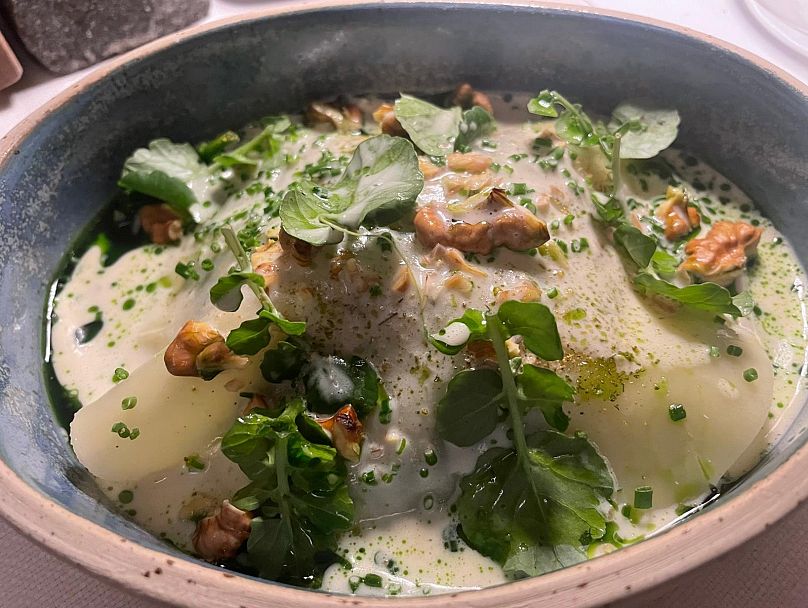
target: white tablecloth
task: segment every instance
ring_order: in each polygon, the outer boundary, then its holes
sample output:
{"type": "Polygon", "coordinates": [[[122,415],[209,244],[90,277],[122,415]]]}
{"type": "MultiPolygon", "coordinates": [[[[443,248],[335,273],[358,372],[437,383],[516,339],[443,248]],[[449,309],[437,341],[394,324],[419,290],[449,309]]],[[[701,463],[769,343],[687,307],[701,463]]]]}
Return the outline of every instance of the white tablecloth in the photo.
{"type": "MultiPolygon", "coordinates": [[[[723,607],[728,608],[789,608],[808,607],[808,504],[731,553],[661,587],[619,604],[620,608],[670,608],[684,606],[691,608],[723,607]]],[[[64,562],[31,542],[0,519],[0,608],[164,608],[164,604],[134,595],[106,581],[98,580],[78,567],[64,562]]],[[[756,23],[742,0],[665,0],[567,0],[571,3],[607,8],[650,16],[687,26],[726,40],[752,51],[808,83],[808,59],[771,36],[756,23]]],[[[31,111],[84,75],[87,71],[55,78],[23,57],[26,73],[22,81],[10,89],[0,92],[0,136],[5,133],[31,111]]],[[[249,0],[212,0],[209,20],[257,8],[265,3],[249,0]]],[[[272,4],[292,4],[286,0],[272,4]]]]}

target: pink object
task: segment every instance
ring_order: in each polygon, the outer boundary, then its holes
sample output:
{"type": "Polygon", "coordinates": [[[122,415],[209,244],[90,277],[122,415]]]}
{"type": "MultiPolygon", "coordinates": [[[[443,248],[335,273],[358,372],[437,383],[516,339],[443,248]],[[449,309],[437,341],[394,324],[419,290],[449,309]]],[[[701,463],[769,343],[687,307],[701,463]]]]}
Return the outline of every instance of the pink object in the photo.
{"type": "Polygon", "coordinates": [[[0,33],[0,90],[4,89],[15,83],[21,78],[23,71],[22,67],[5,38],[0,33]]]}

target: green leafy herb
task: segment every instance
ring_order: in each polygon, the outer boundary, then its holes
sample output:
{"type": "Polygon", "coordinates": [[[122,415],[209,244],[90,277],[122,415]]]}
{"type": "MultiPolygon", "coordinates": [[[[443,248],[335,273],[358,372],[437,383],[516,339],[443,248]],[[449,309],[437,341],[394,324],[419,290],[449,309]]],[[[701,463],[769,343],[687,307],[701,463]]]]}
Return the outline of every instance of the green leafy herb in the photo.
{"type": "Polygon", "coordinates": [[[280,341],[276,347],[266,352],[261,364],[261,371],[263,376],[268,382],[279,383],[284,381],[297,379],[303,367],[308,360],[308,353],[302,348],[294,343],[286,341],[280,341]]]}
{"type": "Polygon", "coordinates": [[[381,135],[363,141],[357,148],[345,171],[333,187],[328,190],[305,184],[289,190],[281,203],[280,214],[284,230],[291,235],[314,245],[340,242],[345,234],[364,224],[384,225],[395,221],[414,208],[416,198],[423,188],[423,179],[413,145],[403,138],[381,135]]]}
{"type": "Polygon", "coordinates": [[[347,360],[334,356],[314,357],[303,370],[303,381],[306,388],[306,396],[312,410],[323,413],[332,413],[350,402],[359,416],[363,418],[386,399],[386,394],[376,371],[369,363],[360,357],[354,356],[347,360]]]}
{"type": "Polygon", "coordinates": [[[444,157],[455,149],[455,141],[459,134],[462,117],[460,107],[444,109],[422,100],[408,95],[402,94],[395,104],[395,117],[410,137],[413,143],[427,155],[438,157],[444,157]]]}
{"type": "Polygon", "coordinates": [[[227,347],[236,354],[243,355],[254,355],[270,344],[270,338],[269,331],[270,320],[260,316],[257,318],[247,320],[241,323],[239,327],[231,331],[228,335],[226,341],[227,347]]]}
{"type": "Polygon", "coordinates": [[[148,148],[139,148],[125,161],[121,177],[117,185],[127,191],[133,191],[150,196],[164,202],[184,220],[197,222],[201,219],[198,210],[191,209],[198,201],[187,183],[208,171],[200,161],[198,154],[190,144],[176,144],[167,139],[156,139],[149,143],[148,148]]]}
{"type": "Polygon", "coordinates": [[[569,417],[563,410],[562,403],[571,401],[575,395],[572,387],[555,373],[550,370],[532,365],[525,365],[517,378],[517,384],[519,391],[520,402],[526,409],[537,408],[541,411],[546,421],[553,427],[562,431],[566,430],[569,424],[569,417]]]}
{"type": "Polygon", "coordinates": [[[280,151],[281,143],[278,135],[289,129],[291,124],[288,118],[281,116],[272,119],[257,136],[230,152],[225,152],[214,157],[213,162],[221,167],[230,167],[236,165],[245,165],[256,166],[262,160],[274,157],[280,151]]]}
{"type": "Polygon", "coordinates": [[[634,279],[634,283],[643,293],[661,295],[694,309],[715,314],[727,314],[735,317],[741,316],[741,312],[733,302],[729,290],[714,283],[706,283],[691,285],[684,287],[678,287],[666,281],[656,278],[648,272],[640,272],[634,279]]]}
{"type": "Polygon", "coordinates": [[[195,470],[200,471],[205,469],[205,464],[199,456],[198,454],[192,454],[192,455],[184,457],[184,461],[185,465],[188,470],[195,470]]]}
{"type": "Polygon", "coordinates": [[[461,480],[461,495],[457,502],[457,512],[464,536],[474,548],[502,565],[507,575],[514,578],[537,575],[585,560],[581,547],[585,540],[601,538],[606,532],[606,520],[597,507],[613,492],[613,484],[606,462],[584,437],[569,437],[554,431],[544,431],[526,438],[516,449],[491,448],[478,459],[475,470],[461,480]]]}
{"type": "Polygon", "coordinates": [[[497,371],[489,369],[478,369],[474,370],[464,370],[455,375],[448,384],[446,393],[438,403],[437,410],[437,432],[440,437],[458,446],[464,447],[472,445],[487,437],[495,429],[498,419],[500,406],[505,406],[501,376],[497,371]]]}
{"type": "Polygon", "coordinates": [[[500,306],[496,316],[508,332],[508,336],[521,335],[527,348],[536,355],[548,361],[559,360],[563,357],[563,351],[554,316],[550,310],[543,304],[532,302],[507,301],[500,306]]]}
{"type": "Polygon", "coordinates": [[[755,307],[755,303],[750,292],[748,291],[744,291],[732,297],[732,302],[739,310],[742,316],[748,316],[752,314],[755,307]]]}
{"type": "Polygon", "coordinates": [[[614,241],[639,268],[644,268],[649,264],[656,249],[657,244],[655,239],[642,233],[639,229],[625,222],[617,227],[614,232],[614,241]]]}
{"type": "Polygon", "coordinates": [[[636,102],[623,102],[613,110],[613,119],[609,126],[613,131],[619,129],[623,125],[632,123],[639,126],[627,130],[622,134],[620,148],[621,157],[627,159],[647,159],[652,158],[670,146],[677,137],[680,118],[677,110],[655,109],[646,108],[636,102]]]}
{"type": "Polygon", "coordinates": [[[200,143],[196,148],[199,155],[204,162],[211,163],[216,156],[221,154],[229,145],[238,143],[240,139],[238,135],[232,131],[226,131],[211,140],[200,143]]]}
{"type": "Polygon", "coordinates": [[[657,249],[653,254],[651,258],[652,269],[661,277],[666,278],[672,277],[676,272],[680,261],[673,255],[662,249],[657,249]]]}
{"type": "Polygon", "coordinates": [[[252,522],[250,536],[240,560],[262,577],[303,586],[315,586],[326,567],[337,560],[336,552],[338,536],[352,528],[354,517],[354,506],[347,489],[347,473],[344,462],[332,446],[305,438],[298,421],[305,419],[305,402],[301,399],[294,399],[275,418],[263,412],[253,412],[237,420],[222,440],[222,452],[238,465],[252,481],[235,495],[234,505],[258,513],[252,522]]]}
{"type": "MultiPolygon", "coordinates": [[[[220,278],[210,291],[210,301],[223,311],[232,312],[237,311],[244,299],[240,289],[245,285],[249,287],[261,304],[262,308],[258,314],[259,319],[273,322],[286,334],[296,336],[305,333],[306,322],[289,321],[278,311],[264,289],[264,280],[262,276],[252,272],[250,260],[231,227],[227,226],[220,230],[236,259],[240,269],[220,278]]],[[[263,340],[259,332],[260,323],[254,323],[244,329],[244,322],[241,327],[234,331],[244,330],[233,337],[233,342],[241,348],[252,349],[263,340]],[[247,344],[242,343],[247,339],[247,344]],[[251,333],[252,337],[247,336],[251,333]]]]}
{"type": "Polygon", "coordinates": [[[457,136],[455,140],[455,150],[466,150],[477,139],[485,136],[495,130],[496,126],[493,116],[480,106],[476,106],[463,112],[457,136]]]}

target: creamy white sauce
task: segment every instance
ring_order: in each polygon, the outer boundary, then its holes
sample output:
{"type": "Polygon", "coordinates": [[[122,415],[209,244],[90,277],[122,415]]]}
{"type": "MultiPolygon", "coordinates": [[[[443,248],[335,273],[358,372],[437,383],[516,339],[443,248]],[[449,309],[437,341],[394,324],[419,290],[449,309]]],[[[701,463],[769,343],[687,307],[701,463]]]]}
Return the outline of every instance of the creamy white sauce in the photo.
{"type": "MultiPolygon", "coordinates": [[[[457,272],[443,261],[431,259],[409,233],[392,231],[418,285],[401,296],[389,288],[402,263],[392,252],[382,252],[374,239],[354,238],[320,252],[311,267],[302,268],[286,256],[280,259],[280,281],[269,295],[287,318],[308,320],[308,334],[322,355],[360,355],[378,367],[392,403],[392,422],[383,425],[374,414],[367,422],[361,461],[351,467],[351,492],[357,504],[361,534],[344,536],[339,548],[352,567],[331,566],[323,582],[324,589],[351,593],[351,582],[371,571],[383,577],[382,589],[360,585],[356,593],[423,594],[490,585],[505,581],[500,567],[445,533],[455,523],[449,512],[461,476],[473,469],[477,457],[495,441],[507,444],[503,428],[476,447],[461,449],[439,440],[434,431],[434,409],[454,371],[467,365],[463,354],[446,358],[425,343],[422,322],[434,333],[469,307],[495,306],[497,293],[531,279],[542,291],[541,301],[554,311],[568,356],[556,369],[578,383],[578,398],[566,408],[573,420],[569,431],[584,430],[609,461],[617,478],[616,507],[605,505],[624,539],[649,534],[675,519],[678,505],[697,505],[714,487],[747,471],[784,430],[802,386],[799,374],[805,355],[803,312],[794,284],[805,276],[788,244],[741,192],[713,170],[674,151],[664,153],[695,196],[713,201],[701,204],[708,217],[756,221],[764,228],[758,255],[746,281],[762,315],[722,325],[696,319],[686,311],[664,312],[636,293],[615,250],[591,217],[590,190],[566,156],[555,171],[545,171],[525,157],[542,125],[529,123],[500,100],[495,111],[500,125],[483,150],[500,166],[491,185],[525,184],[527,192],[511,199],[528,199],[555,238],[567,242],[570,251],[561,259],[501,250],[473,261],[470,293],[448,290],[443,283],[457,272]],[[329,261],[340,247],[352,251],[361,264],[361,279],[381,285],[381,295],[370,297],[347,272],[332,277],[329,261]],[[654,508],[625,517],[619,507],[632,502],[635,487],[654,487],[654,508]],[[687,403],[687,420],[674,424],[667,413],[670,403],[687,403]],[[379,484],[370,487],[359,478],[372,469],[379,484]],[[756,368],[759,380],[744,382],[743,370],[756,368]],[[438,455],[437,465],[428,466],[423,455],[430,449],[438,455]],[[743,347],[740,358],[726,355],[729,344],[743,347]],[[578,253],[570,246],[583,238],[589,245],[578,253]]],[[[220,373],[212,382],[170,376],[162,365],[162,352],[188,318],[208,322],[225,335],[259,307],[250,292],[237,313],[221,313],[209,303],[208,290],[234,261],[211,227],[231,218],[237,227],[265,205],[263,192],[229,194],[218,179],[195,180],[193,188],[211,218],[175,247],[135,249],[105,269],[96,246],[84,255],[54,304],[58,320],[52,327],[53,364],[60,381],[85,404],[72,425],[72,442],[79,457],[114,501],[125,491],[123,508],[142,526],[190,551],[195,517],[231,495],[248,481],[218,450],[218,441],[247,403],[238,392],[255,391],[276,399],[285,388],[267,384],[258,371],[259,353],[245,371],[220,373]],[[102,331],[87,344],[76,345],[75,331],[94,319],[98,310],[104,322],[102,331]],[[184,280],[173,271],[177,263],[194,261],[199,281],[184,280]],[[140,430],[136,440],[121,438],[109,429],[118,421],[140,430]],[[114,384],[115,368],[126,368],[130,377],[114,384]],[[197,456],[204,470],[189,468],[184,458],[197,456]],[[137,396],[137,407],[123,411],[121,401],[137,396]]],[[[280,193],[294,178],[294,171],[318,160],[323,149],[348,157],[362,138],[303,130],[298,140],[283,145],[293,162],[268,171],[258,180],[280,193]]],[[[625,171],[623,195],[646,209],[667,185],[660,178],[625,171]]],[[[466,196],[445,194],[444,174],[426,182],[418,204],[460,204],[466,196]]],[[[463,344],[469,330],[455,323],[441,339],[450,344],[463,344]]],[[[318,381],[341,387],[346,379],[323,373],[318,381]]],[[[611,550],[603,544],[594,553],[611,550]]]]}

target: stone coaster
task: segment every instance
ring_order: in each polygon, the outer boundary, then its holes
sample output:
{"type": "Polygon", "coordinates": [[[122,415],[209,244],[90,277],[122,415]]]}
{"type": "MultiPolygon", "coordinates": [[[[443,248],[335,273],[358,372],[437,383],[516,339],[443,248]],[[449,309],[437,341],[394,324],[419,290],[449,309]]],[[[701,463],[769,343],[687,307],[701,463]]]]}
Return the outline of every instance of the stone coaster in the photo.
{"type": "Polygon", "coordinates": [[[97,0],[90,2],[66,2],[62,0],[0,0],[0,6],[28,51],[49,70],[61,74],[70,73],[184,27],[206,15],[210,0],[97,0]]]}

